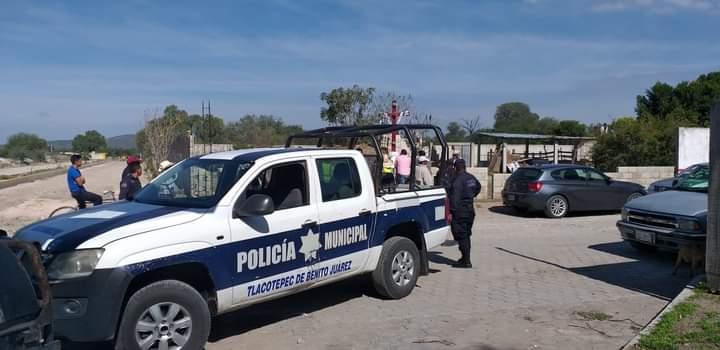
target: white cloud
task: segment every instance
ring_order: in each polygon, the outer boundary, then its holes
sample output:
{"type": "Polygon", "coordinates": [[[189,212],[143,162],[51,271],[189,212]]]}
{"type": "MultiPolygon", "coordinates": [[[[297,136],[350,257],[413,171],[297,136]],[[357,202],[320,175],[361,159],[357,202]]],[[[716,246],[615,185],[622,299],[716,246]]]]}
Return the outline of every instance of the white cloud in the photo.
{"type": "Polygon", "coordinates": [[[702,11],[709,11],[713,12],[720,11],[720,0],[591,0],[592,4],[591,9],[596,12],[614,12],[634,9],[645,10],[658,14],[667,14],[674,13],[679,10],[702,11]]]}

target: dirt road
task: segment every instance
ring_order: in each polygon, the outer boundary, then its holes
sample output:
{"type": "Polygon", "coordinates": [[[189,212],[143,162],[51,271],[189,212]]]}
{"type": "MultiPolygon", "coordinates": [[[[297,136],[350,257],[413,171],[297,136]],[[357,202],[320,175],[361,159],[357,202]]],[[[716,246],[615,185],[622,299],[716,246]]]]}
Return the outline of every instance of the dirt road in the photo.
{"type": "MultiPolygon", "coordinates": [[[[11,235],[18,229],[30,223],[46,217],[55,208],[65,205],[76,205],[75,201],[71,198],[67,187],[66,178],[64,174],[33,182],[23,184],[0,190],[0,224],[0,228],[8,231],[11,235]]],[[[87,189],[100,194],[106,190],[118,191],[120,175],[125,164],[119,160],[83,169],[83,173],[87,179],[87,189]]]]}

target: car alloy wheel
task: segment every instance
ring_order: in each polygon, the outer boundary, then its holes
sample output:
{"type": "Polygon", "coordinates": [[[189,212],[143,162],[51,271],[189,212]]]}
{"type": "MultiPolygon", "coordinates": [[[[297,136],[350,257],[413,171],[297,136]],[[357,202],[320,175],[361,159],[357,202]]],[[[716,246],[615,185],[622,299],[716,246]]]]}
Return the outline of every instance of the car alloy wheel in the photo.
{"type": "Polygon", "coordinates": [[[563,198],[559,197],[554,197],[550,202],[550,211],[553,216],[557,217],[561,217],[565,215],[567,211],[567,204],[565,200],[563,198]]]}
{"type": "Polygon", "coordinates": [[[392,263],[391,272],[393,280],[398,286],[403,287],[412,281],[415,271],[414,261],[411,253],[407,252],[409,251],[402,250],[395,255],[392,263]]]}
{"type": "Polygon", "coordinates": [[[183,307],[175,303],[168,302],[153,305],[144,311],[135,326],[135,334],[137,343],[140,349],[147,350],[153,349],[164,350],[182,350],[190,338],[192,331],[192,320],[187,310],[183,307]]]}

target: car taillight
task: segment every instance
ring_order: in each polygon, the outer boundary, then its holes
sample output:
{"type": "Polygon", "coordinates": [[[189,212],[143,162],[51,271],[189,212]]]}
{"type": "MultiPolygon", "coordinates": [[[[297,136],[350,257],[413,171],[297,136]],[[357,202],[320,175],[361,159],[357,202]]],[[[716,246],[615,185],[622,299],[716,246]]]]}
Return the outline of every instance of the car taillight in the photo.
{"type": "Polygon", "coordinates": [[[450,224],[450,206],[449,199],[446,195],[444,204],[445,208],[445,220],[448,225],[450,224]]]}
{"type": "Polygon", "coordinates": [[[531,192],[539,192],[542,190],[543,184],[544,183],[537,181],[533,181],[535,182],[530,182],[528,185],[528,190],[531,192]]]}

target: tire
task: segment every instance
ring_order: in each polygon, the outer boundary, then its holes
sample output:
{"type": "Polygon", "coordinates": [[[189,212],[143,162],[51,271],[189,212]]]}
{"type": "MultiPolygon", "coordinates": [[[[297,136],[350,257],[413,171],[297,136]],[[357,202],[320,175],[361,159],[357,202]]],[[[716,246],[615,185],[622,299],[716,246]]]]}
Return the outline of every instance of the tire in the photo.
{"type": "Polygon", "coordinates": [[[546,201],[545,210],[545,215],[549,218],[555,219],[565,217],[569,211],[569,205],[567,200],[564,196],[558,195],[553,195],[546,201]]]}
{"type": "Polygon", "coordinates": [[[414,243],[409,239],[405,237],[392,237],[384,242],[381,255],[378,264],[372,274],[373,283],[376,291],[382,296],[389,299],[400,299],[410,294],[415,287],[420,271],[420,255],[418,250],[414,243]]]}
{"type": "Polygon", "coordinates": [[[59,215],[70,213],[77,211],[78,209],[77,207],[69,206],[62,206],[52,211],[48,217],[49,218],[59,215]]]}
{"type": "Polygon", "coordinates": [[[639,198],[643,196],[643,194],[639,192],[637,192],[630,194],[627,198],[625,204],[626,204],[635,199],[639,198]]]}
{"type": "Polygon", "coordinates": [[[640,252],[645,253],[654,253],[657,251],[657,247],[649,245],[634,241],[627,241],[634,249],[640,252]]]}
{"type": "Polygon", "coordinates": [[[206,343],[210,332],[211,316],[207,302],[196,289],[185,283],[175,280],[165,280],[150,284],[134,293],[129,299],[123,313],[116,340],[116,350],[142,350],[140,342],[144,340],[155,342],[149,349],[157,349],[162,339],[169,344],[169,349],[188,350],[202,349],[206,343]],[[176,315],[169,322],[165,319],[171,312],[176,315]],[[178,321],[183,321],[181,325],[178,321]]]}

